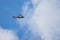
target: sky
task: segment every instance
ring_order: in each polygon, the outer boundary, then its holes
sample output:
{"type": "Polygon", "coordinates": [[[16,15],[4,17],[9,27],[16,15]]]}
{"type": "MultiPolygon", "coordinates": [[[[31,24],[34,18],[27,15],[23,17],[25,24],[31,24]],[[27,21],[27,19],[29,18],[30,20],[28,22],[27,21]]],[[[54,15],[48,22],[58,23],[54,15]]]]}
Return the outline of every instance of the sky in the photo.
{"type": "Polygon", "coordinates": [[[60,0],[0,0],[0,40],[60,40],[60,0]],[[16,19],[12,18],[12,16],[16,16],[19,15],[20,12],[24,17],[23,19],[16,19]]]}

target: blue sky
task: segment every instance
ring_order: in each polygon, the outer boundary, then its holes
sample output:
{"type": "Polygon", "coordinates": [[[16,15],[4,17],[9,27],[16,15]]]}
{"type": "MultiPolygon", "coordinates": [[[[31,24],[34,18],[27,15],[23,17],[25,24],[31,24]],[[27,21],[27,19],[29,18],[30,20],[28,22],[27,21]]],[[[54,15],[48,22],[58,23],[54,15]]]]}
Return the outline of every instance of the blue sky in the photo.
{"type": "Polygon", "coordinates": [[[17,15],[22,12],[22,7],[25,0],[0,0],[0,25],[4,27],[2,28],[14,29],[19,28],[17,27],[18,25],[16,21],[16,19],[13,19],[12,16],[17,15]]]}
{"type": "Polygon", "coordinates": [[[16,40],[59,40],[60,38],[59,39],[60,35],[59,37],[60,33],[59,35],[60,31],[59,32],[60,28],[60,4],[59,6],[60,2],[59,0],[0,0],[0,40],[13,40],[11,39],[16,40]],[[24,19],[15,19],[11,17],[14,16],[15,16],[19,14],[20,12],[23,16],[24,14],[24,19]],[[57,37],[59,38],[56,38],[57,37]]]}
{"type": "MultiPolygon", "coordinates": [[[[12,18],[12,16],[17,15],[23,11],[22,9],[24,2],[29,1],[27,0],[0,0],[0,27],[4,28],[2,29],[14,30],[14,31],[19,30],[17,31],[17,35],[19,39],[19,40],[22,39],[23,39],[23,35],[29,36],[32,35],[31,31],[30,31],[26,34],[28,35],[24,34],[26,32],[28,24],[27,26],[25,23],[25,26],[22,30],[20,27],[16,20],[17,19],[12,18]]],[[[27,39],[29,38],[25,39],[25,40],[29,40],[27,39]]],[[[29,7],[32,6],[31,4],[29,7]]]]}
{"type": "Polygon", "coordinates": [[[17,15],[22,12],[22,7],[25,1],[26,2],[28,0],[0,0],[0,25],[4,27],[2,28],[5,28],[14,29],[19,28],[17,27],[18,25],[15,19],[12,18],[12,16],[17,15]],[[12,28],[12,26],[13,26],[13,27],[12,28]],[[16,27],[17,28],[15,28],[15,27],[16,27]]]}
{"type": "MultiPolygon", "coordinates": [[[[17,24],[16,19],[12,18],[12,16],[17,15],[22,12],[22,8],[23,4],[25,1],[26,0],[0,0],[0,26],[5,29],[9,29],[14,30],[20,29],[19,28],[18,22],[17,24]]],[[[22,32],[23,34],[24,30],[19,31],[21,30],[19,30],[18,35],[22,37],[23,36],[22,32]]]]}
{"type": "MultiPolygon", "coordinates": [[[[10,28],[7,26],[11,26],[9,27],[13,26],[13,27],[15,26],[13,25],[18,26],[16,22],[17,21],[13,19],[12,16],[17,14],[21,12],[21,7],[22,5],[21,4],[22,2],[18,0],[17,1],[15,0],[0,0],[0,6],[1,4],[0,9],[0,18],[1,16],[0,25],[4,26],[2,27],[6,27],[10,28]]],[[[13,28],[13,29],[14,29],[15,28],[13,28]]]]}

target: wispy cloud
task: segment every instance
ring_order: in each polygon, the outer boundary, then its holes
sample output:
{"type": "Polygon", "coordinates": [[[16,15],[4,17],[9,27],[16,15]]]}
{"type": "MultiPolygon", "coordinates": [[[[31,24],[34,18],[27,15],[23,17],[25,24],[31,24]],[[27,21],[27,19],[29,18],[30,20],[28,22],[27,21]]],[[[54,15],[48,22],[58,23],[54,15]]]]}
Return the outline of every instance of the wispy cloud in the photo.
{"type": "MultiPolygon", "coordinates": [[[[34,8],[31,9],[31,8],[29,8],[29,4],[30,4],[30,2],[27,2],[24,4],[24,6],[23,6],[23,12],[22,12],[26,17],[24,19],[18,19],[18,23],[19,23],[19,25],[21,25],[24,26],[27,23],[29,25],[29,28],[31,28],[30,30],[32,30],[33,31],[33,34],[36,34],[37,35],[37,34],[40,36],[41,36],[42,40],[60,40],[60,38],[59,38],[60,36],[59,36],[60,35],[60,31],[59,30],[60,30],[60,8],[58,8],[59,6],[55,5],[60,3],[58,3],[58,0],[31,0],[32,3],[34,8]],[[32,16],[31,16],[31,13],[32,13],[32,16]],[[29,19],[29,16],[31,16],[29,19]],[[27,18],[28,17],[28,18],[27,18]]],[[[31,40],[33,40],[33,36],[31,40]]],[[[27,32],[29,31],[28,29],[27,32]]],[[[25,40],[25,39],[22,39],[25,40]]],[[[22,27],[23,28],[23,27],[22,27]]],[[[40,40],[40,39],[39,40],[40,40]]]]}
{"type": "Polygon", "coordinates": [[[34,8],[37,6],[38,6],[38,4],[42,1],[40,0],[31,0],[32,3],[34,8]]]}
{"type": "MultiPolygon", "coordinates": [[[[57,35],[60,35],[59,32],[60,34],[59,28],[60,30],[60,17],[59,19],[60,15],[60,8],[58,8],[56,4],[58,3],[58,0],[40,0],[42,1],[38,4],[33,13],[33,15],[30,22],[30,26],[35,34],[35,32],[38,32],[39,36],[40,34],[43,40],[60,40],[59,36],[60,38],[60,36],[57,35]]],[[[35,0],[33,0],[33,1],[34,1],[35,0]]]]}
{"type": "Polygon", "coordinates": [[[0,40],[18,40],[18,38],[14,32],[14,31],[1,28],[0,29],[0,40]]]}
{"type": "Polygon", "coordinates": [[[29,1],[26,2],[25,1],[22,7],[22,10],[24,10],[20,13],[25,17],[21,19],[17,19],[17,21],[19,24],[19,25],[23,27],[25,24],[28,24],[28,21],[30,17],[32,14],[32,7],[30,6],[31,4],[31,2],[29,1]]]}

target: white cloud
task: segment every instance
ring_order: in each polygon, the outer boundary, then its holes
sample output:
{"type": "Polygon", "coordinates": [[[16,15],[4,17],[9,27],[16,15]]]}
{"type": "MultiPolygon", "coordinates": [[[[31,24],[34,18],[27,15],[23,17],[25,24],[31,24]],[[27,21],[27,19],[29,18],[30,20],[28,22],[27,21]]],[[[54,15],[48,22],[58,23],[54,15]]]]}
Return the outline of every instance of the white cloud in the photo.
{"type": "Polygon", "coordinates": [[[41,0],[31,0],[32,3],[34,8],[39,4],[41,0]]]}
{"type": "Polygon", "coordinates": [[[14,31],[1,28],[0,29],[0,40],[18,40],[18,38],[15,34],[14,31]]]}
{"type": "Polygon", "coordinates": [[[22,27],[26,24],[28,24],[28,21],[32,13],[32,8],[28,7],[32,4],[28,1],[24,3],[22,8],[23,12],[21,14],[25,17],[21,19],[17,19],[17,21],[20,26],[20,27],[24,28],[22,27]]]}
{"type": "MultiPolygon", "coordinates": [[[[56,5],[58,3],[58,0],[41,0],[41,1],[40,0],[31,0],[33,4],[34,7],[34,9],[31,10],[28,6],[30,2],[29,2],[28,3],[26,2],[26,4],[24,4],[24,6],[23,6],[23,12],[22,13],[24,13],[25,16],[27,17],[23,19],[18,19],[18,22],[19,24],[22,25],[22,26],[25,25],[26,23],[29,24],[29,29],[31,27],[32,30],[34,34],[38,33],[42,37],[42,40],[60,40],[60,38],[59,38],[60,36],[59,35],[60,35],[60,31],[59,31],[60,30],[60,8],[58,8],[58,6],[56,5]],[[29,16],[31,16],[30,13],[33,13],[32,16],[30,19],[29,16]],[[28,17],[28,18],[27,18],[28,17]],[[29,18],[29,19],[28,18],[29,18]]],[[[32,39],[33,39],[33,38],[32,39]]],[[[24,40],[24,39],[23,39],[24,40]]]]}
{"type": "MultiPolygon", "coordinates": [[[[35,34],[35,32],[39,32],[37,33],[40,34],[43,40],[60,40],[59,36],[60,38],[59,34],[60,36],[59,32],[60,34],[59,28],[60,30],[60,8],[58,8],[56,4],[58,3],[58,0],[41,0],[41,4],[40,2],[39,4],[35,9],[32,17],[30,21],[30,26],[35,34]]],[[[34,2],[32,3],[35,3],[35,1],[33,0],[34,2]]],[[[38,0],[36,0],[36,1],[37,1],[38,0]]]]}

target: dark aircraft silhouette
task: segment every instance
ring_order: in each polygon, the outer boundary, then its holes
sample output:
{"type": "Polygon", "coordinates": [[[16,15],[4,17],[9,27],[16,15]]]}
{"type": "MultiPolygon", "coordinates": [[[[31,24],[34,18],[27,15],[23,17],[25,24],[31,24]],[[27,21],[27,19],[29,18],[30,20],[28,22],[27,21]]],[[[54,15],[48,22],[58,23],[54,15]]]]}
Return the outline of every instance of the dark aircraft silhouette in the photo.
{"type": "Polygon", "coordinates": [[[24,18],[24,15],[23,17],[20,13],[18,16],[13,16],[13,18],[24,18]]]}

